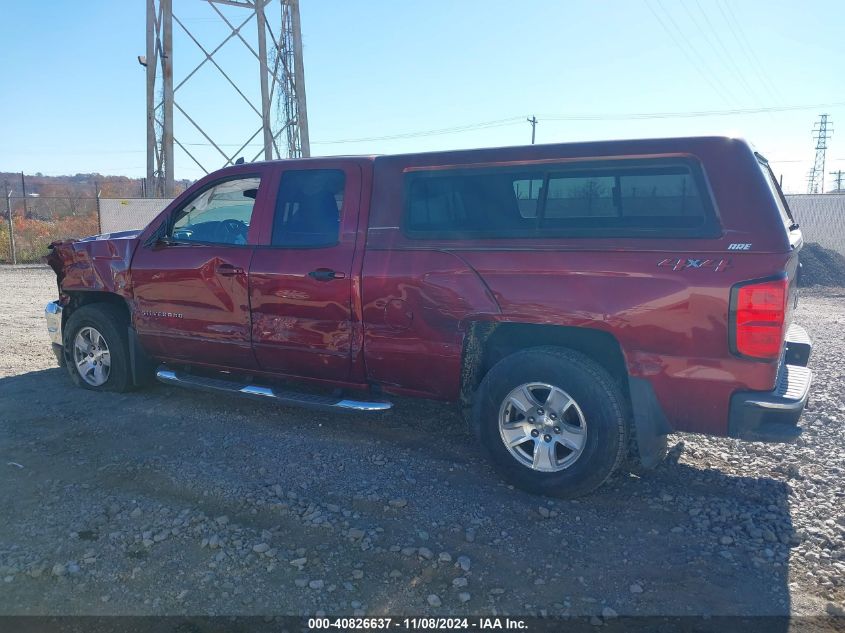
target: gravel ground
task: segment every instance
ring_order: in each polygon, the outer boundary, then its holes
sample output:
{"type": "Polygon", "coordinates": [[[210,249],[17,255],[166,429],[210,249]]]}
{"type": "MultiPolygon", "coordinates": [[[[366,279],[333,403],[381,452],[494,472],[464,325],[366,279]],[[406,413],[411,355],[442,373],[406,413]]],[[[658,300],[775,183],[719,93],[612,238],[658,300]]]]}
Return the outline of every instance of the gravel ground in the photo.
{"type": "Polygon", "coordinates": [[[0,268],[0,614],[430,614],[669,615],[841,614],[845,603],[845,435],[845,381],[839,364],[845,356],[845,290],[805,291],[796,317],[814,336],[815,386],[802,437],[796,445],[769,445],[687,435],[672,436],[670,461],[645,477],[618,476],[596,494],[574,502],[533,497],[502,484],[487,465],[452,408],[432,403],[399,400],[393,412],[379,416],[322,414],[159,386],[129,394],[96,394],[75,388],[51,355],[42,316],[43,305],[56,295],[54,277],[44,266],[0,268]]]}

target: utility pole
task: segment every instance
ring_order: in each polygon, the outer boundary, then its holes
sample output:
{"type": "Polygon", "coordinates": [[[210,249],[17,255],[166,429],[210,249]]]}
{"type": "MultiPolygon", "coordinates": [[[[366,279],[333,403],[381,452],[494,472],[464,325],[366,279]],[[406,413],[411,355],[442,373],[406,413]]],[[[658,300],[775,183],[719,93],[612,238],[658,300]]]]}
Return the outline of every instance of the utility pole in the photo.
{"type": "MultiPolygon", "coordinates": [[[[174,151],[175,145],[205,173],[221,166],[233,165],[243,151],[259,137],[262,148],[251,160],[262,157],[266,160],[283,157],[278,141],[284,132],[287,142],[287,157],[310,156],[300,21],[298,0],[203,0],[216,14],[222,24],[228,28],[228,33],[216,47],[207,47],[173,11],[173,0],[147,0],[146,56],[137,59],[146,68],[147,195],[172,197],[174,184],[174,151]],[[227,144],[217,139],[200,125],[188,107],[183,107],[176,98],[187,83],[204,66],[213,67],[230,87],[234,89],[260,121],[260,126],[237,150],[223,149],[227,144]],[[228,50],[238,43],[257,60],[258,89],[242,89],[235,80],[247,76],[253,81],[257,78],[242,66],[243,74],[229,75],[214,57],[225,45],[228,50]],[[181,130],[174,130],[174,108],[186,123],[202,136],[206,145],[219,155],[222,164],[209,164],[209,160],[179,140],[181,130]],[[174,85],[174,51],[189,40],[201,51],[199,62],[174,85]],[[246,26],[254,17],[256,25],[255,37],[250,38],[246,26]],[[184,37],[174,45],[173,31],[174,23],[184,37]],[[260,103],[248,96],[260,91],[260,103]],[[232,13],[245,13],[244,18],[232,19],[232,13]]],[[[212,95],[216,88],[208,85],[203,89],[212,95]]],[[[240,111],[226,114],[241,119],[240,111]]]]}
{"type": "Polygon", "coordinates": [[[173,58],[172,25],[173,21],[172,8],[172,0],[159,0],[162,12],[160,21],[163,44],[161,55],[163,86],[163,96],[162,147],[164,170],[163,197],[168,198],[173,197],[174,171],[173,101],[173,58]]]}
{"type": "Polygon", "coordinates": [[[255,5],[257,27],[259,71],[259,78],[261,97],[261,113],[264,149],[264,160],[273,160],[273,142],[270,118],[269,86],[268,75],[266,33],[266,18],[264,10],[264,0],[256,0],[255,5]]]}
{"type": "Polygon", "coordinates": [[[139,58],[139,62],[146,67],[146,96],[147,114],[146,121],[147,143],[147,179],[152,185],[149,192],[158,197],[172,197],[174,179],[173,90],[172,0],[147,0],[146,58],[139,58]],[[156,84],[160,75],[160,87],[156,84]]]}
{"type": "Polygon", "coordinates": [[[21,178],[22,192],[24,211],[24,217],[27,218],[28,216],[27,204],[26,193],[25,178],[23,170],[21,173],[21,178]]]}
{"type": "Polygon", "coordinates": [[[532,117],[526,120],[531,124],[532,129],[531,136],[531,145],[535,144],[535,140],[536,126],[538,122],[536,116],[532,115],[532,117]]]}
{"type": "Polygon", "coordinates": [[[98,182],[95,181],[95,190],[96,208],[98,228],[98,234],[102,233],[101,216],[101,207],[100,203],[101,191],[98,182]]]}
{"type": "Polygon", "coordinates": [[[828,174],[835,176],[836,186],[835,192],[839,193],[843,192],[842,191],[843,175],[845,174],[842,170],[833,171],[828,174]]]}
{"type": "Polygon", "coordinates": [[[157,173],[157,163],[160,163],[160,155],[158,151],[156,128],[155,84],[158,61],[158,24],[154,0],[147,0],[146,9],[146,56],[138,60],[146,70],[146,131],[147,145],[146,168],[146,181],[150,183],[151,189],[155,189],[155,185],[157,173]]]}
{"type": "Polygon", "coordinates": [[[824,193],[825,157],[827,146],[827,141],[833,133],[833,129],[828,126],[832,123],[828,114],[822,114],[813,129],[814,135],[816,142],[816,153],[813,167],[808,176],[808,193],[824,193]]]}
{"type": "Polygon", "coordinates": [[[16,264],[16,251],[14,237],[14,229],[12,212],[10,198],[12,194],[8,182],[4,182],[7,214],[8,216],[9,236],[10,252],[12,264],[16,264]]]}
{"type": "Polygon", "coordinates": [[[281,72],[278,78],[279,90],[276,95],[277,105],[283,116],[283,121],[279,121],[281,128],[279,132],[286,131],[288,157],[310,157],[310,141],[306,103],[299,0],[280,0],[282,4],[282,24],[276,63],[277,68],[281,64],[281,72]]]}
{"type": "MultiPolygon", "coordinates": [[[[283,49],[289,49],[293,58],[294,74],[294,83],[291,91],[295,98],[296,104],[296,117],[292,119],[296,131],[299,135],[299,157],[310,157],[310,138],[308,124],[305,86],[300,14],[299,9],[299,0],[283,0],[283,25],[286,20],[285,12],[290,15],[290,33],[283,35],[283,49]]],[[[289,153],[295,145],[289,141],[289,153]]]]}

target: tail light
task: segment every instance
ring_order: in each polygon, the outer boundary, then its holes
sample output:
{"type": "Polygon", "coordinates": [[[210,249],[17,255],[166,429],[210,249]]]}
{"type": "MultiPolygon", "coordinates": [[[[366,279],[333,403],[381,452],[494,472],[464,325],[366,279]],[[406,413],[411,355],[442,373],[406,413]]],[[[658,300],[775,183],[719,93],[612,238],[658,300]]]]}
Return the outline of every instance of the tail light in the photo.
{"type": "Polygon", "coordinates": [[[779,279],[739,284],[732,289],[731,308],[731,338],[733,351],[741,355],[758,359],[773,360],[779,357],[782,349],[786,319],[788,295],[788,279],[784,277],[779,279]]]}

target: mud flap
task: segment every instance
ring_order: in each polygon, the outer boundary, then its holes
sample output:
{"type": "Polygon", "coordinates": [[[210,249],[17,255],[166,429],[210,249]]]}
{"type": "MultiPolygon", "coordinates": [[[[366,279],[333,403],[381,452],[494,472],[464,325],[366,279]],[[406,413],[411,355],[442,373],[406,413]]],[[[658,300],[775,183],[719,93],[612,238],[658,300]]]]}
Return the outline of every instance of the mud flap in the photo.
{"type": "Polygon", "coordinates": [[[658,465],[663,458],[665,444],[662,437],[673,431],[668,422],[649,381],[643,378],[629,377],[629,387],[630,391],[637,449],[641,466],[647,469],[658,465]]]}
{"type": "Polygon", "coordinates": [[[56,343],[52,343],[52,350],[56,358],[59,367],[65,367],[66,363],[64,355],[64,347],[61,345],[56,343]]]}
{"type": "Polygon", "coordinates": [[[127,336],[129,351],[132,384],[136,386],[143,386],[152,383],[154,379],[155,369],[157,365],[146,353],[138,340],[137,335],[133,327],[130,325],[127,331],[127,336]]]}

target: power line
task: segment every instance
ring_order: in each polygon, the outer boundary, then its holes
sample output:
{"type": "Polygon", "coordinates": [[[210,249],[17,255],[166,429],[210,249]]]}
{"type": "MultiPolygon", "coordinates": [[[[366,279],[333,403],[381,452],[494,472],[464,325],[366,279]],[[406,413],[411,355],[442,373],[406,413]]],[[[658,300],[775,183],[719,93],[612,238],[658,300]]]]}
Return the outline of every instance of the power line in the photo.
{"type": "Polygon", "coordinates": [[[706,63],[701,57],[697,50],[685,36],[671,15],[662,4],[660,0],[655,0],[658,6],[677,33],[679,37],[677,37],[652,6],[649,0],[644,0],[649,9],[665,31],[691,64],[695,67],[711,88],[716,92],[726,101],[737,102],[729,90],[719,84],[718,80],[712,80],[706,63]]]}
{"type": "MultiPolygon", "coordinates": [[[[626,113],[614,114],[574,114],[570,115],[540,114],[537,118],[546,121],[609,121],[712,117],[736,115],[736,116],[829,108],[845,107],[845,101],[823,104],[815,104],[768,107],[676,112],[626,113]]],[[[516,116],[501,119],[451,127],[388,135],[341,139],[328,141],[312,141],[312,144],[325,145],[392,140],[459,133],[508,126],[519,125],[523,123],[524,116],[516,116]]]]}
{"type": "MultiPolygon", "coordinates": [[[[540,114],[538,120],[579,122],[590,121],[609,121],[698,118],[730,116],[739,116],[807,110],[845,108],[845,102],[833,102],[822,104],[810,104],[752,108],[740,108],[716,110],[601,114],[578,113],[569,115],[553,114],[540,114]]],[[[506,118],[456,126],[379,136],[340,139],[328,141],[311,141],[312,144],[326,145],[391,140],[453,134],[508,126],[521,125],[525,119],[520,115],[506,118]]],[[[144,150],[128,150],[111,152],[97,151],[67,152],[75,155],[112,153],[116,154],[142,152],[144,150]]],[[[795,162],[804,162],[795,158],[795,160],[769,160],[774,163],[795,162]]],[[[210,146],[210,143],[184,143],[189,146],[210,146]]],[[[218,143],[218,145],[232,147],[241,145],[232,143],[218,143]]],[[[843,162],[844,158],[830,159],[843,162]]],[[[262,146],[258,142],[249,146],[262,146]]]]}
{"type": "Polygon", "coordinates": [[[663,29],[673,42],[681,51],[691,65],[700,73],[702,77],[710,86],[715,92],[719,92],[723,99],[725,96],[704,72],[676,37],[650,3],[649,0],[644,0],[647,7],[663,29]]]}
{"type": "Polygon", "coordinates": [[[745,115],[755,114],[805,110],[823,108],[835,108],[845,106],[845,101],[826,104],[779,106],[748,108],[737,108],[731,109],[676,112],[638,113],[611,115],[594,115],[584,114],[557,116],[551,115],[539,115],[545,120],[562,120],[581,121],[594,120],[599,121],[680,118],[694,118],[716,116],[745,115]]]}
{"type": "MultiPolygon", "coordinates": [[[[807,161],[800,159],[789,159],[777,160],[767,159],[767,162],[772,163],[803,163],[807,161]]],[[[825,159],[829,162],[841,162],[845,161],[845,158],[834,158],[830,159],[825,159]]]]}
{"type": "Polygon", "coordinates": [[[719,57],[738,79],[754,102],[760,103],[760,100],[736,63],[719,35],[718,30],[714,26],[699,0],[693,0],[704,19],[708,28],[707,29],[701,28],[698,21],[693,14],[688,8],[686,4],[681,3],[684,9],[708,41],[711,42],[711,48],[719,53],[719,57]],[[706,33],[708,29],[712,34],[718,46],[718,49],[712,46],[712,42],[706,33]]]}
{"type": "Polygon", "coordinates": [[[514,125],[518,123],[522,124],[523,116],[517,116],[497,120],[451,127],[414,132],[403,133],[399,133],[391,135],[342,139],[330,141],[312,141],[312,144],[320,144],[324,145],[387,140],[392,140],[457,133],[514,125]]]}
{"type": "Polygon", "coordinates": [[[740,45],[746,58],[751,62],[749,65],[758,77],[771,98],[776,102],[780,102],[780,94],[776,86],[769,77],[764,66],[760,62],[753,48],[747,38],[741,25],[731,7],[729,3],[725,3],[721,0],[716,0],[716,3],[729,29],[736,40],[740,45]]]}

